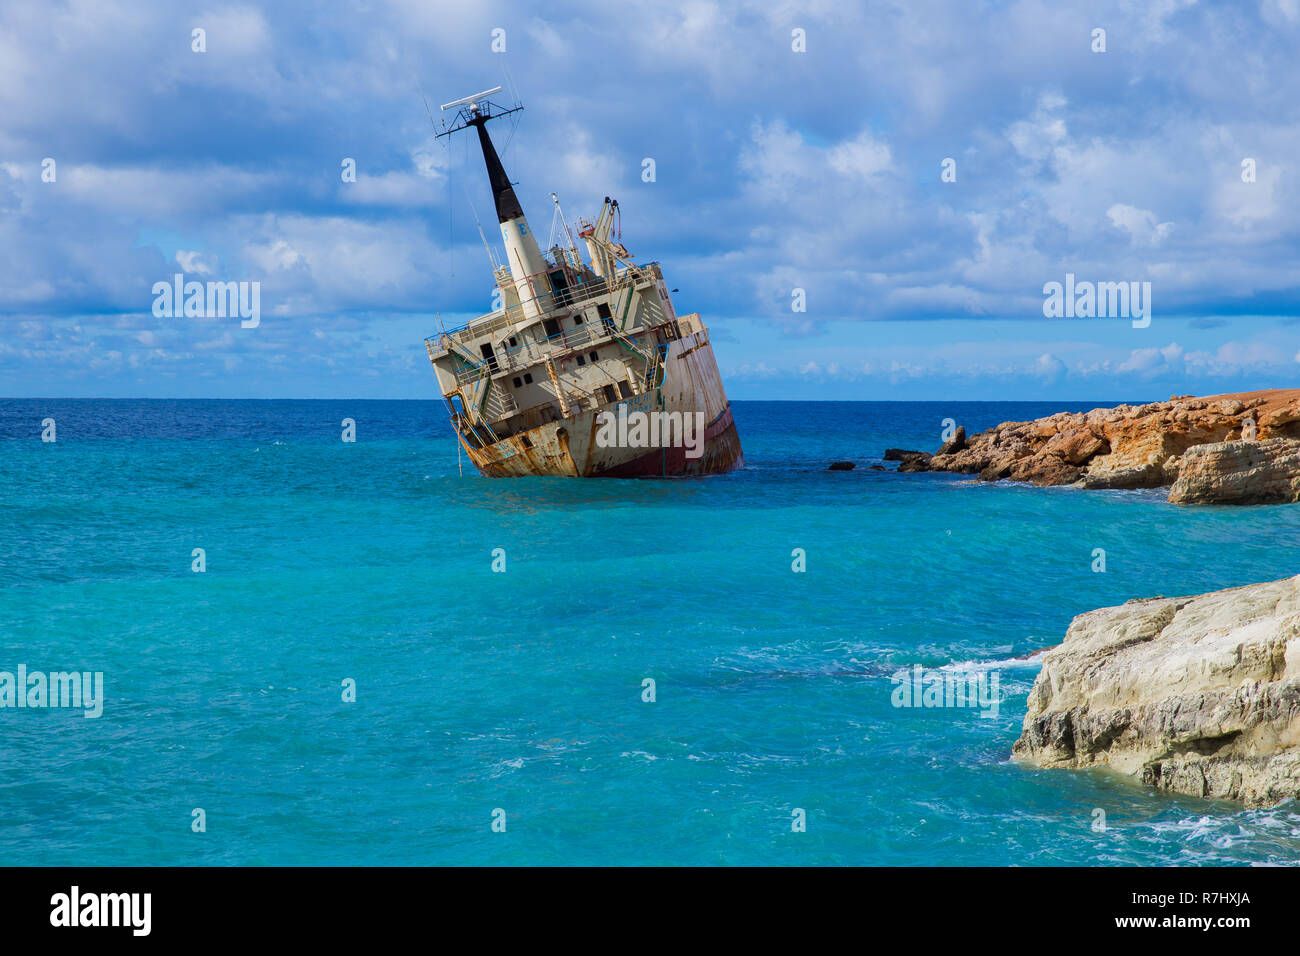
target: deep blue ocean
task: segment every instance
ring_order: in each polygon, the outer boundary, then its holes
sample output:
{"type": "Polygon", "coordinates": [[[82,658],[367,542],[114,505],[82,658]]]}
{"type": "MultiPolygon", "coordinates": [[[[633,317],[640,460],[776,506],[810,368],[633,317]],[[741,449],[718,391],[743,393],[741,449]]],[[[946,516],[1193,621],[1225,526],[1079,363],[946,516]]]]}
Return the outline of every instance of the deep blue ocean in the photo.
{"type": "Polygon", "coordinates": [[[1300,861],[1300,809],[1294,803],[1267,810],[1155,793],[1109,771],[1037,771],[1009,762],[1036,666],[1013,659],[1059,642],[1074,614],[1138,597],[1195,593],[1300,573],[1300,507],[1178,508],[1157,492],[1084,492],[869,470],[888,446],[935,450],[947,416],[974,432],[1000,422],[1115,403],[734,403],[747,467],[728,476],[677,480],[484,479],[463,465],[440,402],[0,400],[0,669],[103,671],[106,699],[100,719],[61,709],[0,709],[0,857],[10,865],[361,864],[1240,864],[1300,861]],[[995,719],[973,709],[893,707],[891,673],[914,666],[998,671],[1003,699],[995,719]],[[356,420],[356,443],[341,441],[341,419],[356,420]],[[57,442],[40,441],[44,418],[56,420],[57,442]],[[825,470],[835,458],[858,462],[852,473],[825,470]],[[1093,548],[1106,549],[1106,573],[1093,572],[1093,548]],[[806,811],[806,832],[791,831],[794,808],[806,811]],[[194,548],[205,549],[206,572],[191,570],[194,548]],[[792,572],[793,549],[804,549],[807,571],[792,572]],[[505,573],[492,572],[494,549],[504,549],[505,573]],[[655,702],[642,702],[644,679],[655,680],[655,702]],[[204,810],[206,832],[192,832],[194,809],[204,810]],[[506,832],[491,829],[495,809],[505,810],[506,832]]]}

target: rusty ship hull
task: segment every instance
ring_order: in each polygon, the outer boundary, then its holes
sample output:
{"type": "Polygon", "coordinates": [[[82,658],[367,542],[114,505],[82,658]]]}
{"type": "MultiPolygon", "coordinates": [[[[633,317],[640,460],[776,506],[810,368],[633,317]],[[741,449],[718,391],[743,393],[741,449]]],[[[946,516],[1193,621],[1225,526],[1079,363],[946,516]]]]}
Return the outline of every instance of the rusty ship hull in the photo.
{"type": "Polygon", "coordinates": [[[706,328],[669,346],[663,383],[658,389],[634,399],[610,403],[582,412],[575,417],[542,425],[477,449],[463,439],[465,452],[480,472],[487,477],[543,476],[624,478],[716,475],[743,466],[743,454],[730,405],[723,390],[706,328]],[[692,458],[685,447],[671,445],[654,448],[602,447],[598,439],[602,415],[618,415],[621,410],[693,413],[703,412],[702,453],[692,458]]]}

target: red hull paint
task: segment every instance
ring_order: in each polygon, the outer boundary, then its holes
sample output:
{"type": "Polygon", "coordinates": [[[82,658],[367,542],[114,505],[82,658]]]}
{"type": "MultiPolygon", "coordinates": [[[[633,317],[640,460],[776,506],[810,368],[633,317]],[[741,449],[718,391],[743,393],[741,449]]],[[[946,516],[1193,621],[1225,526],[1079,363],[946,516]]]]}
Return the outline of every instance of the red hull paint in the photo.
{"type": "Polygon", "coordinates": [[[646,454],[609,469],[595,473],[591,476],[615,478],[684,476],[722,473],[743,466],[743,455],[729,405],[715,420],[706,426],[702,454],[698,459],[686,458],[686,449],[682,447],[668,447],[649,449],[646,454]]]}

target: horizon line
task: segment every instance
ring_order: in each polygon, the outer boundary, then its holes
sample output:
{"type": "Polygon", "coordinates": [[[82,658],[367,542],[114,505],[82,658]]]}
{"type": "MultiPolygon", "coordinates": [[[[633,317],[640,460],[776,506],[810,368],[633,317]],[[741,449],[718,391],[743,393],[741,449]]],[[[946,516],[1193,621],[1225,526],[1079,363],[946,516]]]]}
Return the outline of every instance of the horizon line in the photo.
{"type": "MultiPolygon", "coordinates": [[[[421,402],[440,403],[441,399],[428,398],[290,397],[264,398],[260,397],[173,396],[0,396],[0,402],[9,401],[227,401],[232,402],[249,401],[272,402],[295,401],[385,402],[421,402]]],[[[1095,399],[1046,398],[1042,399],[984,399],[972,398],[950,399],[941,398],[929,399],[789,399],[783,398],[763,399],[746,398],[729,400],[730,403],[764,402],[789,404],[804,403],[848,403],[877,404],[904,403],[923,404],[927,403],[948,404],[963,402],[995,402],[1007,404],[1024,403],[1038,404],[1056,401],[1074,403],[1099,401],[1095,399]]],[[[1140,400],[1131,398],[1119,401],[1109,399],[1099,400],[1103,402],[1128,403],[1140,400]]],[[[1145,401],[1167,401],[1170,399],[1150,399],[1145,401]]],[[[1215,396],[1192,396],[1198,398],[1206,398],[1215,396]]]]}

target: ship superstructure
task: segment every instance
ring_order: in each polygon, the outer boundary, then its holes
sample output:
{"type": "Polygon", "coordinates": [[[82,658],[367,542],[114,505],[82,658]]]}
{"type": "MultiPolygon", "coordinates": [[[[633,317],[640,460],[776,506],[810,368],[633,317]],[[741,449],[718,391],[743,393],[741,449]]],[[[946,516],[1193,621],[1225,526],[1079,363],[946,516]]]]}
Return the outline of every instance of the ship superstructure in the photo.
{"type": "Polygon", "coordinates": [[[621,215],[617,201],[606,198],[594,222],[579,220],[577,232],[587,251],[584,259],[553,192],[556,242],[543,254],[488,133],[487,121],[520,109],[501,109],[486,99],[500,88],[444,105],[443,110],[457,108],[456,122],[438,136],[472,128],[478,132],[507,262],[492,265],[502,307],[458,328],[429,336],[425,344],[459,442],[482,475],[494,477],[534,475],[609,477],[696,475],[728,471],[743,464],[741,447],[706,329],[698,314],[677,315],[658,263],[636,264],[620,240],[621,215]]]}

